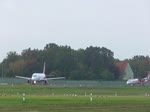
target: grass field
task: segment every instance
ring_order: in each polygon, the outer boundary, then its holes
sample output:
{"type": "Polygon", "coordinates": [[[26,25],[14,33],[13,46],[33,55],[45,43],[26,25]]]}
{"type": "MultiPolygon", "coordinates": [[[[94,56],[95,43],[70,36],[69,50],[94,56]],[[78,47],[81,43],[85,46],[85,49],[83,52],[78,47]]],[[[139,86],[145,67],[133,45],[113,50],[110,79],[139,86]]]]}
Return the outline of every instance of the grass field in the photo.
{"type": "Polygon", "coordinates": [[[129,87],[125,86],[123,87],[115,86],[88,87],[52,87],[48,85],[47,86],[37,85],[7,85],[3,86],[0,86],[0,111],[3,112],[136,112],[149,112],[150,108],[150,99],[149,95],[150,91],[150,87],[148,86],[141,86],[129,87]],[[23,103],[22,97],[24,92],[26,100],[23,103]],[[90,101],[91,94],[92,92],[92,101],[90,101]]]}

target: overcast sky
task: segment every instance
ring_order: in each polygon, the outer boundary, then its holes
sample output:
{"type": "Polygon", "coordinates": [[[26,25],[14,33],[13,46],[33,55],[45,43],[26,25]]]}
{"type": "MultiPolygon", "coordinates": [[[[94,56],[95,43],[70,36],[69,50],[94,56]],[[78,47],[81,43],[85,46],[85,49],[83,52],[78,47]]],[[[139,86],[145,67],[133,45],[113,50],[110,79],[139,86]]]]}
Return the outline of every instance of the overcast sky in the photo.
{"type": "Polygon", "coordinates": [[[92,46],[106,47],[114,52],[114,57],[120,59],[131,58],[135,55],[150,55],[150,1],[148,0],[0,0],[0,58],[0,62],[4,59],[9,51],[17,51],[19,54],[24,49],[30,48],[35,49],[33,48],[43,49],[47,43],[55,43],[59,45],[68,45],[75,49],[84,48],[92,46]]]}

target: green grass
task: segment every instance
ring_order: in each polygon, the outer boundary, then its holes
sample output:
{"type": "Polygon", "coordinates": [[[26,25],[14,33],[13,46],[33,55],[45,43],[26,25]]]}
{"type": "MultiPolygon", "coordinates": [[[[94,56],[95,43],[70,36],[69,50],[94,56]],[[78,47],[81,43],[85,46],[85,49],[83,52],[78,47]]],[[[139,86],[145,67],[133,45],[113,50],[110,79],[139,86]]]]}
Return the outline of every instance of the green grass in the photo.
{"type": "Polygon", "coordinates": [[[53,87],[49,86],[31,85],[14,85],[13,88],[10,84],[6,86],[0,86],[0,111],[5,112],[136,112],[149,112],[150,108],[150,98],[149,96],[145,96],[145,93],[149,94],[150,92],[150,87],[148,86],[143,87],[145,86],[126,87],[128,86],[122,87],[53,87]],[[25,93],[26,95],[26,100],[24,103],[22,100],[22,94],[25,93]],[[93,95],[93,100],[91,103],[90,98],[90,93],[94,94],[93,95]],[[72,95],[77,93],[77,96],[72,95]]]}
{"type": "Polygon", "coordinates": [[[126,86],[122,87],[110,86],[101,87],[103,86],[97,87],[52,87],[48,85],[47,86],[37,85],[18,85],[10,86],[12,85],[7,85],[5,86],[0,86],[0,94],[3,95],[15,95],[25,93],[28,95],[51,95],[53,94],[58,95],[71,94],[86,95],[84,94],[90,95],[88,94],[93,93],[95,95],[113,95],[117,93],[119,95],[123,96],[140,95],[144,95],[146,93],[150,93],[150,86],[139,86],[131,87],[126,86]]]}

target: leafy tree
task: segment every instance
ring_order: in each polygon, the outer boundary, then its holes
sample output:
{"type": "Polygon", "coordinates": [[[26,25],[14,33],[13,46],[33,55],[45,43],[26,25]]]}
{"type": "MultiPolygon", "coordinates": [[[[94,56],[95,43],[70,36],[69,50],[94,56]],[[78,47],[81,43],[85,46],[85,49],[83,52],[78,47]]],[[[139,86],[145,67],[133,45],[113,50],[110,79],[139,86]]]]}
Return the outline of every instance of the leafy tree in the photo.
{"type": "Polygon", "coordinates": [[[45,46],[43,50],[33,49],[29,48],[22,51],[21,55],[19,55],[15,52],[9,52],[7,56],[3,61],[3,65],[7,68],[5,71],[7,77],[13,77],[16,75],[26,76],[30,77],[32,73],[37,72],[41,72],[43,68],[43,63],[46,62],[46,74],[53,76],[64,76],[68,79],[83,80],[112,80],[117,79],[117,69],[114,64],[115,61],[113,56],[113,52],[110,50],[106,48],[102,47],[103,48],[97,47],[92,47],[94,46],[87,47],[84,51],[84,49],[73,50],[70,46],[59,46],[53,43],[50,43],[45,46]]]}
{"type": "Polygon", "coordinates": [[[140,78],[142,78],[147,76],[148,71],[150,71],[150,60],[149,56],[144,57],[146,56],[134,56],[133,58],[128,60],[131,66],[131,68],[132,68],[135,75],[135,77],[140,78]]]}

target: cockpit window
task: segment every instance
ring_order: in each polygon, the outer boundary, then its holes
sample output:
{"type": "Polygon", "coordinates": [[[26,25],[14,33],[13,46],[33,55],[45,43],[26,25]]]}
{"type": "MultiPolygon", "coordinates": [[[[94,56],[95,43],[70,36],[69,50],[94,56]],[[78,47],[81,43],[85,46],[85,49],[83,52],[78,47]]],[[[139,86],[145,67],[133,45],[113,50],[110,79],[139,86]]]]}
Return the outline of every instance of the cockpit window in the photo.
{"type": "Polygon", "coordinates": [[[33,75],[33,77],[38,77],[35,75],[33,75]]]}

